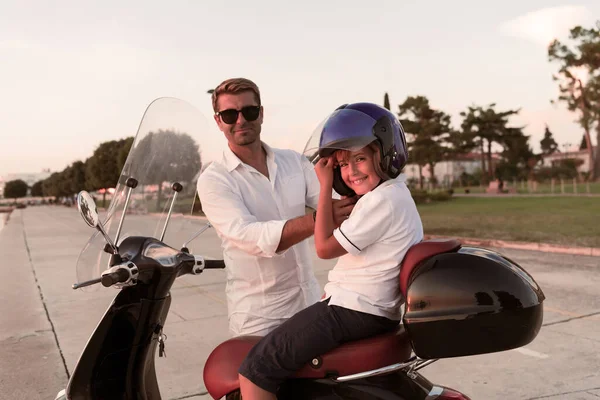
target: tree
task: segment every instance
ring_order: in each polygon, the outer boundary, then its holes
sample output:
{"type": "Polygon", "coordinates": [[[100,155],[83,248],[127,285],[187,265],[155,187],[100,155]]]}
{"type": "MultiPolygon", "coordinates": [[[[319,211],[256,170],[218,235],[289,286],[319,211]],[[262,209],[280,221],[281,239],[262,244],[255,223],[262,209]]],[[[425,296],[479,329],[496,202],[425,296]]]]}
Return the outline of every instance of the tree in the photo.
{"type": "Polygon", "coordinates": [[[560,93],[558,100],[565,103],[570,111],[576,111],[580,113],[578,121],[584,130],[590,161],[593,166],[592,173],[593,178],[600,178],[600,157],[594,155],[591,143],[590,131],[595,123],[598,143],[600,144],[600,21],[596,21],[596,28],[587,29],[580,26],[576,26],[570,30],[569,38],[574,44],[572,48],[555,39],[548,47],[548,58],[550,62],[558,62],[560,66],[558,74],[553,76],[554,80],[559,82],[559,89],[560,93]],[[579,75],[583,71],[589,78],[585,85],[579,75]]]}
{"type": "Polygon", "coordinates": [[[528,143],[529,137],[523,134],[522,128],[506,128],[502,138],[501,144],[503,148],[502,156],[502,160],[495,170],[495,174],[498,179],[505,180],[520,178],[529,178],[534,166],[538,162],[528,143]]]}
{"type": "Polygon", "coordinates": [[[117,167],[119,171],[122,171],[123,167],[124,166],[134,140],[134,137],[128,137],[123,140],[123,144],[117,156],[117,167]]]}
{"type": "Polygon", "coordinates": [[[435,164],[443,160],[447,154],[451,151],[448,145],[450,137],[453,131],[450,125],[450,116],[439,110],[432,109],[427,98],[423,96],[409,96],[399,107],[398,115],[405,130],[414,139],[408,144],[409,150],[409,158],[418,165],[419,171],[419,183],[421,190],[423,186],[422,168],[426,165],[429,165],[432,178],[435,176],[435,164]]]}
{"type": "Polygon", "coordinates": [[[390,105],[389,96],[387,92],[386,92],[384,96],[384,102],[383,106],[388,110],[391,110],[390,105]]]}
{"type": "MultiPolygon", "coordinates": [[[[96,190],[116,187],[121,171],[118,159],[121,150],[126,146],[128,139],[123,139],[118,141],[115,140],[101,143],[90,158],[87,160],[86,171],[86,181],[90,190],[96,190]]],[[[103,207],[106,207],[106,190],[103,196],[103,207]]]]}
{"type": "Polygon", "coordinates": [[[201,169],[201,160],[198,145],[190,135],[169,130],[160,130],[156,132],[149,132],[136,146],[133,150],[130,159],[124,169],[125,178],[132,177],[136,178],[141,185],[158,185],[156,209],[160,209],[163,182],[173,183],[178,182],[186,188],[196,189],[190,183],[201,169]]]}
{"type": "Polygon", "coordinates": [[[70,197],[73,195],[72,186],[72,182],[71,184],[73,173],[71,166],[67,166],[64,170],[59,173],[57,181],[58,190],[57,195],[59,197],[70,197]]]}
{"type": "Polygon", "coordinates": [[[42,191],[45,196],[50,196],[55,197],[55,199],[62,197],[68,196],[72,194],[70,188],[69,179],[68,175],[70,174],[70,167],[66,167],[63,171],[53,173],[47,178],[42,182],[42,191]]]}
{"type": "Polygon", "coordinates": [[[13,180],[6,182],[4,189],[4,198],[11,198],[15,199],[24,197],[27,195],[28,187],[27,183],[20,179],[16,179],[18,180],[13,180]]]}
{"type": "Polygon", "coordinates": [[[494,171],[492,163],[492,147],[494,143],[502,144],[502,139],[507,130],[508,118],[519,113],[519,110],[510,110],[499,112],[495,111],[495,104],[491,103],[487,108],[476,106],[468,107],[468,111],[459,113],[463,118],[462,127],[465,135],[473,140],[480,149],[481,155],[482,172],[486,173],[489,180],[494,176],[494,171]],[[486,167],[486,158],[487,160],[487,170],[486,167]]]}
{"type": "Polygon", "coordinates": [[[58,181],[60,177],[60,173],[54,172],[47,178],[42,182],[42,189],[45,196],[59,197],[58,196],[59,191],[58,186],[58,181]]]}
{"type": "MultiPolygon", "coordinates": [[[[589,118],[595,122],[596,132],[596,143],[599,149],[600,147],[600,72],[595,76],[590,78],[586,84],[585,97],[586,110],[588,110],[589,118]]],[[[594,172],[596,179],[600,179],[600,152],[596,152],[596,156],[594,159],[594,172]]],[[[586,139],[587,145],[591,145],[591,140],[588,135],[586,139]]],[[[591,153],[593,156],[593,150],[591,153]]]]}
{"type": "Polygon", "coordinates": [[[75,194],[87,188],[86,177],[86,166],[84,162],[80,161],[76,161],[68,167],[68,171],[65,176],[67,183],[65,188],[69,195],[75,194]]]}
{"type": "Polygon", "coordinates": [[[548,126],[546,125],[544,134],[544,138],[540,141],[541,150],[543,155],[548,155],[553,153],[557,151],[558,149],[558,145],[554,139],[553,136],[552,132],[550,131],[548,126]]]}
{"type": "Polygon", "coordinates": [[[33,184],[31,188],[31,196],[36,197],[40,197],[44,196],[43,189],[43,179],[42,181],[38,181],[33,184]]]}
{"type": "Polygon", "coordinates": [[[583,134],[581,142],[579,148],[580,152],[581,150],[585,150],[589,147],[587,147],[587,142],[585,134],[583,134]]]}

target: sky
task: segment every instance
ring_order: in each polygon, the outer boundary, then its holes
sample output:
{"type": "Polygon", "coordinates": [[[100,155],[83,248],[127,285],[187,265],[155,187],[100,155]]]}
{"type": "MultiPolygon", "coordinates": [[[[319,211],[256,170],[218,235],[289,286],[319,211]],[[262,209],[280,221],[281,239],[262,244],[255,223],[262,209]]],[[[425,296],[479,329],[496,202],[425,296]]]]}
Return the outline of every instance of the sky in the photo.
{"type": "Polygon", "coordinates": [[[394,113],[407,96],[427,95],[432,106],[451,114],[454,127],[460,127],[460,113],[469,106],[495,103],[498,110],[521,108],[520,115],[510,122],[524,126],[533,149],[537,151],[547,123],[562,149],[567,144],[579,145],[583,133],[566,107],[549,103],[559,94],[552,76],[559,67],[547,61],[547,46],[553,38],[566,39],[569,29],[577,24],[589,27],[600,18],[600,2],[589,0],[577,2],[541,0],[491,2],[471,1],[369,1],[341,0],[289,2],[229,0],[225,2],[191,1],[17,1],[0,0],[0,174],[33,173],[46,169],[59,172],[74,161],[87,159],[101,142],[134,135],[146,106],[158,97],[171,96],[185,100],[197,108],[215,131],[208,90],[227,78],[242,76],[254,80],[260,88],[265,114],[261,138],[271,146],[301,151],[315,127],[340,104],[361,101],[381,103],[387,91],[394,113]]]}

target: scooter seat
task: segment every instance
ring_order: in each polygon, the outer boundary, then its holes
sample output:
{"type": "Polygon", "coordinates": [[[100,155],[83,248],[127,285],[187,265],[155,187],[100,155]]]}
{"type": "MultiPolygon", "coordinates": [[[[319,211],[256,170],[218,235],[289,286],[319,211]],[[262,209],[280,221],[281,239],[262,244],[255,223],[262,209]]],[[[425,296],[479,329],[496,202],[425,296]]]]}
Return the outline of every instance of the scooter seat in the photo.
{"type": "MultiPolygon", "coordinates": [[[[317,358],[305,366],[295,374],[293,378],[310,378],[315,379],[333,376],[343,376],[376,369],[405,361],[410,357],[412,350],[408,336],[401,324],[395,332],[384,334],[361,340],[346,343],[331,351],[317,358]]],[[[238,369],[248,352],[262,337],[256,336],[241,336],[227,340],[216,347],[206,361],[203,376],[206,389],[214,399],[218,399],[239,388],[238,369]]]]}

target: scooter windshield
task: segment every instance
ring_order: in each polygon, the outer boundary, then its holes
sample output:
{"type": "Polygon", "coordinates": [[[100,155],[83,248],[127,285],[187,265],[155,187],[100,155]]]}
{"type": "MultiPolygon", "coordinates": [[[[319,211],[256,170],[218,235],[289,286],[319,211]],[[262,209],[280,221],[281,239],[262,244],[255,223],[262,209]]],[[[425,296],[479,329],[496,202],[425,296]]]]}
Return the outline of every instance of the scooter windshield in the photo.
{"type": "MultiPolygon", "coordinates": [[[[200,111],[184,101],[173,98],[159,98],[151,103],[145,112],[113,193],[111,202],[102,221],[107,233],[117,246],[127,236],[145,236],[160,239],[172,205],[172,210],[163,241],[172,247],[179,248],[203,222],[190,217],[199,206],[196,195],[196,182],[202,170],[221,154],[224,138],[216,128],[210,125],[200,111]],[[117,239],[117,233],[121,220],[123,221],[117,239]]],[[[78,257],[76,269],[78,283],[98,278],[108,266],[110,255],[104,251],[105,239],[96,231],[78,257]]]]}

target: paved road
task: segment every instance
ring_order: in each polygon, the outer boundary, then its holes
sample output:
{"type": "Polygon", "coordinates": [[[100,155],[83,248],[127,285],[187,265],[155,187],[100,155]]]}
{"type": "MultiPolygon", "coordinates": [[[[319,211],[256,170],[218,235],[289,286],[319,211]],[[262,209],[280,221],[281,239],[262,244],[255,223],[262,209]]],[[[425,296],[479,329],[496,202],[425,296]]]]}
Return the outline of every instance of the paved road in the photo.
{"type": "Polygon", "coordinates": [[[500,198],[513,197],[600,197],[600,194],[596,193],[584,193],[586,192],[578,193],[516,193],[470,193],[468,194],[459,192],[455,192],[452,196],[459,197],[489,197],[487,198],[496,197],[500,198]]]}
{"type": "MultiPolygon", "coordinates": [[[[3,257],[0,269],[0,399],[53,399],[56,392],[64,386],[88,337],[115,294],[114,289],[99,288],[94,292],[72,291],[69,286],[75,281],[74,268],[78,255],[92,232],[79,218],[75,209],[45,206],[16,210],[0,234],[0,253],[3,257]]],[[[500,353],[438,361],[421,371],[432,381],[464,391],[474,399],[600,399],[600,261],[596,258],[507,250],[503,252],[530,271],[546,293],[544,327],[535,341],[524,348],[500,353]]],[[[201,375],[204,361],[212,349],[227,337],[227,328],[223,271],[208,271],[197,277],[187,276],[179,279],[173,289],[173,303],[165,331],[167,335],[167,358],[157,358],[157,370],[164,399],[206,399],[201,375]]],[[[190,245],[193,252],[219,258],[219,240],[210,229],[190,245]]],[[[188,234],[202,224],[202,219],[173,225],[166,242],[179,246],[188,234]]],[[[315,271],[322,285],[333,262],[315,259],[315,271]]]]}

